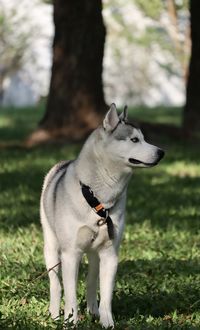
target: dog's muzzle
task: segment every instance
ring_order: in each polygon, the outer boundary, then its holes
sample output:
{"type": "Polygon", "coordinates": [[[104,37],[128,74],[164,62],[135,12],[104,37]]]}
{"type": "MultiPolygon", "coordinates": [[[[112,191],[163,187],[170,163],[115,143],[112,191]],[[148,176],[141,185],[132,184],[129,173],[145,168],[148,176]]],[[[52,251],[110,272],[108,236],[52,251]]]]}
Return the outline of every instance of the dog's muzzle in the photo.
{"type": "Polygon", "coordinates": [[[157,165],[162,158],[164,157],[165,153],[162,149],[158,149],[157,152],[157,157],[156,161],[152,162],[154,163],[149,163],[138,160],[133,158],[129,158],[129,162],[136,165],[140,164],[151,167],[157,165]]]}

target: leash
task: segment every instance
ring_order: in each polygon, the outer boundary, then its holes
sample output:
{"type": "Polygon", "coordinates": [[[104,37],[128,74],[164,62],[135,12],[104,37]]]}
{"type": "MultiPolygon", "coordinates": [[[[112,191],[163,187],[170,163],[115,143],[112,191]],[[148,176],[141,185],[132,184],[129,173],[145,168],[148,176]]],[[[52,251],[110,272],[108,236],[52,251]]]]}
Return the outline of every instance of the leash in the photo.
{"type": "Polygon", "coordinates": [[[98,214],[101,218],[97,221],[97,225],[100,226],[107,224],[108,234],[110,239],[112,240],[114,237],[114,229],[113,222],[110,216],[109,215],[109,209],[105,209],[105,208],[102,203],[100,203],[98,199],[95,197],[93,192],[90,187],[80,182],[82,193],[87,202],[96,214],[98,214]]]}
{"type": "MultiPolygon", "coordinates": [[[[61,265],[61,261],[59,262],[45,271],[41,273],[36,277],[31,279],[25,279],[25,282],[27,282],[27,287],[26,294],[27,292],[26,296],[25,294],[22,296],[20,301],[23,301],[21,300],[26,299],[27,294],[29,294],[31,292],[31,288],[30,285],[35,285],[35,281],[36,282],[40,279],[46,275],[55,268],[60,265],[61,265]]],[[[22,283],[18,283],[17,286],[17,288],[24,287],[24,281],[22,285],[22,283]]]]}
{"type": "Polygon", "coordinates": [[[56,264],[52,267],[42,273],[31,281],[34,282],[39,279],[45,276],[46,275],[52,270],[56,267],[62,264],[60,263],[62,262],[60,262],[56,264]]]}

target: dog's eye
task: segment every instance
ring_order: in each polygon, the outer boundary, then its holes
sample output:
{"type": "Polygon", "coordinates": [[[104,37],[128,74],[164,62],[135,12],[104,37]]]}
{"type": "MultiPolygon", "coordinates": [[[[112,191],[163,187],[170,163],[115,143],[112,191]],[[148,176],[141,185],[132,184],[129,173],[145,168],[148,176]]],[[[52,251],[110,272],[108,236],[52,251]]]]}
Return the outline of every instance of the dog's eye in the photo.
{"type": "Polygon", "coordinates": [[[139,141],[138,137],[135,137],[130,140],[134,143],[140,142],[139,141]]]}

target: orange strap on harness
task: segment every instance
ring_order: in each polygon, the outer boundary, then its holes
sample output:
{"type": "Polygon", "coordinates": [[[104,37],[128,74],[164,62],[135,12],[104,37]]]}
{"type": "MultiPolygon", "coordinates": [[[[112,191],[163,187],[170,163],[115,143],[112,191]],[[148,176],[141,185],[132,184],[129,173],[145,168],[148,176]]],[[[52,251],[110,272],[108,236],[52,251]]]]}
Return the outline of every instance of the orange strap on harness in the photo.
{"type": "Polygon", "coordinates": [[[104,208],[102,204],[101,203],[99,204],[95,207],[95,209],[97,212],[104,208]]]}

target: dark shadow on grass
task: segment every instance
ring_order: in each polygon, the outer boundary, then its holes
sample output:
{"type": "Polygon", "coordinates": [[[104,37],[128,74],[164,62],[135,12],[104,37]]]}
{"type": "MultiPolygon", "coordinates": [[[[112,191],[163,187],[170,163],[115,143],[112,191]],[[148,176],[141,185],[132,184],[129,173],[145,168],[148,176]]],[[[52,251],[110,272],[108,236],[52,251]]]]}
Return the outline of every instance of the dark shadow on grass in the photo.
{"type": "Polygon", "coordinates": [[[127,223],[131,224],[138,223],[142,223],[145,219],[149,219],[152,225],[165,230],[169,224],[174,226],[178,229],[196,230],[200,229],[200,224],[199,220],[200,208],[199,204],[200,196],[200,177],[182,177],[166,175],[165,173],[160,172],[158,176],[146,173],[144,175],[138,174],[134,176],[128,190],[127,215],[127,223]],[[152,180],[154,178],[154,183],[152,180]]]}
{"type": "Polygon", "coordinates": [[[28,150],[21,148],[6,149],[1,152],[1,157],[3,169],[0,173],[0,191],[1,189],[0,202],[2,211],[0,218],[0,227],[6,231],[11,231],[20,226],[24,227],[28,226],[32,223],[39,223],[39,204],[42,187],[45,176],[52,166],[62,159],[73,159],[79,148],[79,144],[72,147],[64,147],[66,148],[54,146],[39,148],[28,150]],[[53,158],[55,161],[51,162],[53,158]]]}
{"type": "Polygon", "coordinates": [[[136,313],[145,316],[151,315],[154,317],[163,317],[168,314],[175,311],[178,313],[186,313],[191,314],[199,310],[200,306],[200,302],[199,298],[200,294],[200,290],[197,277],[200,272],[200,266],[198,260],[187,261],[175,260],[167,260],[163,258],[162,259],[126,261],[120,263],[117,276],[118,286],[121,285],[121,289],[118,289],[114,295],[113,304],[114,304],[113,308],[115,315],[119,318],[132,318],[136,313]],[[193,280],[191,280],[191,276],[193,276],[193,280]]]}
{"type": "Polygon", "coordinates": [[[3,188],[2,199],[2,206],[4,210],[4,214],[1,216],[0,223],[2,229],[6,231],[7,230],[11,230],[20,226],[28,226],[32,223],[39,223],[39,206],[40,194],[43,180],[44,176],[44,172],[36,167],[30,168],[23,170],[17,170],[8,173],[0,174],[0,181],[3,188]],[[6,194],[7,198],[3,197],[6,194]]]}

